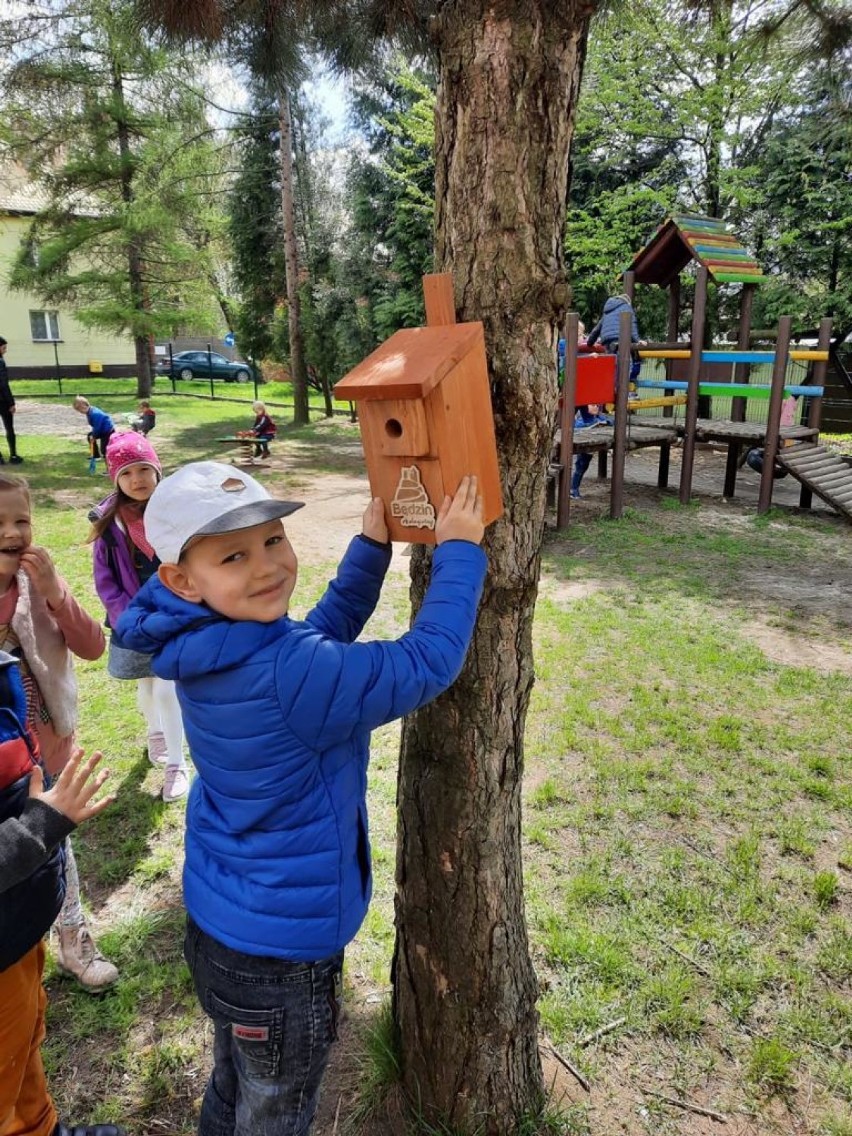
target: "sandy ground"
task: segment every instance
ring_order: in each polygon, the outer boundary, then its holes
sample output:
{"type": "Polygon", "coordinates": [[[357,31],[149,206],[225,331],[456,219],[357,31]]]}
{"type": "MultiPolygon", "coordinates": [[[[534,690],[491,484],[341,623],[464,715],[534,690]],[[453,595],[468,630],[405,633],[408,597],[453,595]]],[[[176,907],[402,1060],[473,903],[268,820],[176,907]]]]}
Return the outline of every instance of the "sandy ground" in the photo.
{"type": "MultiPolygon", "coordinates": [[[[754,618],[738,625],[737,631],[761,649],[772,662],[812,668],[823,674],[835,673],[852,674],[852,652],[849,648],[848,598],[852,590],[852,526],[815,496],[809,515],[825,524],[825,533],[838,542],[842,554],[832,564],[829,574],[822,562],[792,564],[789,573],[760,574],[756,580],[744,583],[744,594],[755,596],[754,618]],[[794,614],[802,629],[793,631],[776,627],[762,611],[767,601],[794,614]],[[828,641],[808,625],[815,620],[835,625],[838,641],[828,641]]],[[[701,502],[701,517],[708,527],[733,532],[746,529],[756,513],[760,477],[745,466],[738,474],[735,497],[728,501],[722,494],[726,460],[726,448],[699,444],[695,454],[693,496],[701,502]]],[[[650,448],[628,453],[625,465],[625,508],[651,509],[663,496],[678,497],[681,450],[672,448],[668,490],[657,490],[658,450],[650,448]]],[[[610,483],[597,478],[597,464],[594,459],[582,485],[582,499],[571,503],[572,522],[581,525],[583,520],[608,514],[610,483]]],[[[773,483],[773,507],[799,513],[800,484],[790,475],[773,483]]],[[[584,580],[575,585],[583,595],[598,590],[594,581],[584,580]]],[[[661,510],[655,514],[661,526],[667,525],[667,514],[661,510]]]]}

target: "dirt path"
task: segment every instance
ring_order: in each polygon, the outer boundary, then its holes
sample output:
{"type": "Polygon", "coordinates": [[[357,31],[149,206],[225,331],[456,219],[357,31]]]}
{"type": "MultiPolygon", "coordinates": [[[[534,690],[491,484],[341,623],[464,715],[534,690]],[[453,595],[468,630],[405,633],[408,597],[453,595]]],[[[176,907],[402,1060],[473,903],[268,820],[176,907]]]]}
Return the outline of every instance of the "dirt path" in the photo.
{"type": "Polygon", "coordinates": [[[16,433],[23,440],[29,435],[48,435],[85,440],[86,429],[84,417],[72,408],[70,403],[73,396],[69,396],[69,405],[21,400],[16,403],[15,425],[16,433]]]}
{"type": "MultiPolygon", "coordinates": [[[[366,476],[345,475],[329,473],[298,487],[298,500],[305,501],[305,507],[287,519],[287,529],[302,563],[338,562],[353,536],[361,531],[363,513],[369,500],[370,491],[366,476]]],[[[394,544],[391,572],[408,573],[407,546],[394,544]]]]}
{"type": "MultiPolygon", "coordinates": [[[[786,572],[775,568],[771,577],[760,571],[741,582],[741,597],[753,601],[753,617],[737,625],[737,632],[761,650],[769,660],[786,665],[812,668],[821,673],[852,674],[852,651],[848,646],[852,621],[848,600],[852,590],[852,526],[816,497],[809,515],[823,524],[822,534],[840,550],[828,576],[820,554],[810,561],[791,562],[786,572]],[[786,610],[796,627],[792,629],[775,627],[767,612],[769,607],[786,610]],[[834,642],[814,628],[830,632],[834,642]]],[[[734,534],[748,531],[756,513],[760,478],[746,467],[738,473],[735,499],[728,500],[722,496],[726,458],[724,447],[699,446],[694,457],[693,497],[701,503],[701,518],[706,529],[734,534]]],[[[676,496],[680,475],[680,450],[672,449],[668,490],[657,489],[658,450],[649,448],[628,453],[625,469],[625,508],[653,512],[655,524],[671,532],[673,546],[676,539],[677,515],[660,508],[661,499],[676,496]]],[[[595,462],[583,482],[583,499],[572,503],[572,523],[578,525],[608,515],[610,482],[597,479],[595,462]]],[[[790,476],[774,483],[773,507],[798,513],[800,484],[790,476]]],[[[582,579],[573,584],[558,583],[558,589],[575,589],[578,599],[608,585],[582,579]]],[[[543,577],[542,590],[554,586],[543,577]]]]}

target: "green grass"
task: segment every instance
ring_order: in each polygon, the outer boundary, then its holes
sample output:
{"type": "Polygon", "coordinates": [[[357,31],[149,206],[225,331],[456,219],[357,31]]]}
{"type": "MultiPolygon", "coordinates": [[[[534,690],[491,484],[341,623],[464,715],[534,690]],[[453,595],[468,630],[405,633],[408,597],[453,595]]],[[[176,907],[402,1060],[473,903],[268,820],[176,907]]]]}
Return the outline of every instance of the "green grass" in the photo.
{"type": "MultiPolygon", "coordinates": [[[[278,382],[237,384],[215,380],[211,386],[210,380],[196,379],[188,381],[157,378],[150,400],[158,410],[160,405],[183,400],[246,403],[259,399],[274,408],[293,411],[293,384],[278,382]]],[[[71,401],[76,394],[83,394],[91,401],[108,409],[117,401],[128,402],[135,408],[137,386],[135,378],[108,378],[88,376],[78,379],[63,378],[61,384],[55,380],[15,380],[13,385],[16,397],[37,399],[41,401],[71,401]]],[[[309,387],[308,397],[310,414],[317,416],[324,414],[325,404],[323,394],[309,387]]],[[[345,402],[334,402],[336,413],[349,415],[349,404],[345,402]]]]}
{"type": "MultiPolygon", "coordinates": [[[[794,644],[818,642],[843,654],[852,625],[849,529],[804,517],[724,514],[691,508],[632,508],[622,522],[587,521],[546,539],[534,637],[536,677],[525,737],[524,874],[530,944],[542,991],[538,1009],[547,1038],[592,1082],[591,1097],[547,1104],[518,1130],[526,1136],[615,1132],[615,1115],[630,1133],[695,1133],[696,1117],[643,1093],[646,1087],[732,1115],[745,1114],[756,1135],[847,1136],[852,1132],[852,783],[848,740],[852,709],[851,669],[818,671],[798,664],[794,644]],[[787,636],[794,652],[785,663],[767,655],[757,632],[768,627],[787,636]],[[581,1045],[593,1032],[623,1019],[620,1025],[581,1045]]],[[[120,793],[115,806],[74,836],[86,895],[100,941],[122,970],[117,988],[94,1000],[49,969],[48,1072],[64,1118],[122,1118],[133,1132],[191,1133],[209,1067],[211,1041],[181,957],[181,808],[165,807],[158,796],[160,777],[143,755],[144,733],[131,684],[108,679],[102,662],[79,664],[83,744],[104,749],[120,793]]],[[[371,1008],[388,990],[392,946],[398,726],[375,734],[369,778],[376,893],[366,924],[347,954],[346,995],[355,1023],[346,1063],[365,1092],[358,1107],[345,1092],[339,1132],[359,1108],[363,1132],[380,1133],[371,1106],[392,1092],[396,1063],[387,1020],[371,1008]]],[[[35,499],[35,537],[50,548],[77,596],[99,616],[90,576],[86,510],[108,490],[106,477],[89,477],[81,437],[23,437],[22,448],[35,499]]],[[[264,481],[283,496],[322,485],[323,472],[361,473],[356,430],[343,418],[295,430],[281,418],[283,467],[264,471],[264,481]]],[[[219,455],[214,438],[246,422],[239,405],[157,395],[156,442],[167,470],[186,460],[219,455]]],[[[400,634],[408,620],[408,580],[391,577],[372,629],[381,636],[400,634]]],[[[314,601],[334,567],[330,557],[304,557],[295,602],[297,615],[314,601]]],[[[118,412],[133,410],[132,391],[97,400],[118,412]]]]}
{"type": "Polygon", "coordinates": [[[849,998],[850,884],[847,859],[852,799],[848,746],[852,685],[847,673],[824,673],[773,662],[745,632],[757,620],[841,647],[848,643],[850,611],[830,600],[797,620],[783,600],[820,566],[828,578],[850,579],[848,536],[805,519],[734,518],[728,530],[718,516],[704,525],[699,510],[634,513],[626,523],[592,522],[548,542],[536,629],[536,687],[527,739],[528,766],[537,776],[526,797],[527,889],[531,935],[547,988],[539,1009],[552,1041],[584,1068],[596,1068],[611,1092],[621,1087],[607,1077],[607,1055],[576,1049],[578,1038],[625,1017],[632,1060],[670,1080],[674,1063],[685,1072],[687,1097],[710,1086],[723,1113],[747,1100],[759,1117],[769,1098],[793,1120],[803,1099],[819,1102],[804,1131],[822,1132],[819,1117],[847,1116],[852,1014],[849,998]],[[713,1076],[698,1078],[696,1050],[713,1055],[713,1076]]]}

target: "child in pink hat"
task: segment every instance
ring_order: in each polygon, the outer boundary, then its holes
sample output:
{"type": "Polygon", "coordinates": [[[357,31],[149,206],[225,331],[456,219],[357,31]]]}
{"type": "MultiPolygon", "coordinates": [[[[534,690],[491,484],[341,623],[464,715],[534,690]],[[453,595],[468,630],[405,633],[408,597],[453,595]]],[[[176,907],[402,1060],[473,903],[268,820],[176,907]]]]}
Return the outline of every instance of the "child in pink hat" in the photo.
{"type": "MultiPolygon", "coordinates": [[[[143,434],[129,431],[115,434],[109,443],[105,455],[108,472],[116,490],[89,514],[93,525],[90,539],[94,545],[94,584],[106,610],[108,626],[115,628],[118,619],[140,587],[156,572],[160,562],[145,535],[144,515],[147,504],[161,477],[161,465],[153,446],[143,434]]],[[[147,753],[152,765],[165,765],[165,778],[162,793],[164,801],[172,802],[185,796],[190,785],[184,752],[183,726],[174,683],[154,677],[149,657],[123,647],[113,633],[109,643],[108,671],[115,678],[137,680],[137,703],[147,723],[147,753]]]]}

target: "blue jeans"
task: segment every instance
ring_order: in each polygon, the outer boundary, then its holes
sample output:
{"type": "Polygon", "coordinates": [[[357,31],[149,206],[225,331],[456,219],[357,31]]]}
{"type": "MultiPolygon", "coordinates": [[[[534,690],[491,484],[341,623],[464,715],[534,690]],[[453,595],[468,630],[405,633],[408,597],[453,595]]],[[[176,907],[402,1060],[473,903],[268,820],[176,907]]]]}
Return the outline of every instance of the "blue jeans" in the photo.
{"type": "Polygon", "coordinates": [[[184,951],[201,1005],[214,1024],[214,1066],[204,1094],[198,1128],[199,1136],[308,1136],[317,1107],[320,1085],[327,1063],[331,1043],[336,1039],[341,1002],[343,952],[315,963],[301,963],[245,954],[224,946],[188,919],[184,951]]]}
{"type": "Polygon", "coordinates": [[[584,476],[592,460],[592,454],[588,452],[581,452],[576,455],[574,470],[571,483],[571,493],[579,496],[579,490],[584,476]]]}

